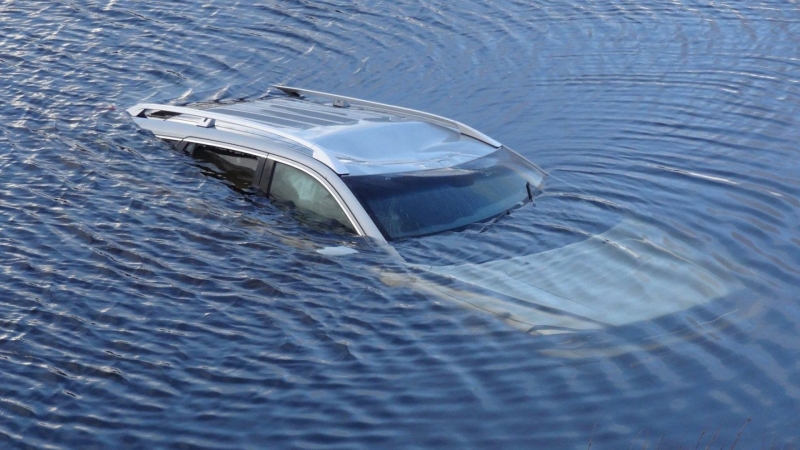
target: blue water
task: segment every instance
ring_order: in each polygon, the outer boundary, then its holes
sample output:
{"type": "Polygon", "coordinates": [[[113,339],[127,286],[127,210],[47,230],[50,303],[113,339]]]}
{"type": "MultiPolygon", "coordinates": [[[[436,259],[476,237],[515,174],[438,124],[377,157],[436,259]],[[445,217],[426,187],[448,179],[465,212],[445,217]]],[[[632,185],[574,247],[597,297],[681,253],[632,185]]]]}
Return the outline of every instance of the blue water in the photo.
{"type": "MultiPolygon", "coordinates": [[[[157,2],[0,0],[0,445],[4,448],[732,448],[800,448],[800,214],[800,5],[792,1],[732,2],[630,0],[581,2],[278,1],[256,6],[234,0],[157,2]],[[610,226],[621,216],[658,224],[724,268],[740,289],[703,307],[632,326],[581,334],[532,337],[497,319],[401,283],[388,283],[379,274],[402,268],[365,243],[300,226],[283,211],[204,172],[191,159],[135,127],[123,109],[144,100],[203,101],[258,97],[278,82],[431,111],[469,123],[527,156],[552,174],[537,206],[548,213],[530,220],[531,232],[557,230],[567,239],[610,226]],[[362,251],[346,258],[321,256],[314,249],[344,243],[362,251]]],[[[445,250],[425,239],[413,250],[435,256],[445,250]]]]}

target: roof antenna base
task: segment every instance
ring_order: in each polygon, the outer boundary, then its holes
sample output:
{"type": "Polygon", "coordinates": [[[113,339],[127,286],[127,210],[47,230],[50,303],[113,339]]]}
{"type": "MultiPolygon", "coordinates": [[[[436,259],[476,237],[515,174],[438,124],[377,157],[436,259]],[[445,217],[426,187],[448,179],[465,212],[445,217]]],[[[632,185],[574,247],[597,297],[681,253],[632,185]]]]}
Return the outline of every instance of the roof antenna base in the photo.
{"type": "Polygon", "coordinates": [[[333,100],[333,102],[332,106],[340,108],[349,108],[351,104],[347,101],[343,99],[338,99],[338,98],[333,100]]]}

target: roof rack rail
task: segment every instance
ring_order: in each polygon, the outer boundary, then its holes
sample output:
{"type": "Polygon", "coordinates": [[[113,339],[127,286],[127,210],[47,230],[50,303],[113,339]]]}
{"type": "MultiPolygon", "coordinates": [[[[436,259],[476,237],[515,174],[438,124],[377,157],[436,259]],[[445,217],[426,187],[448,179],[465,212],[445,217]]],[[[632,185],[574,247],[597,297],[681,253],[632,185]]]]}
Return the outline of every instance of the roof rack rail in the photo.
{"type": "Polygon", "coordinates": [[[215,112],[185,107],[150,103],[141,103],[126,110],[133,118],[148,118],[145,111],[161,111],[196,117],[202,120],[197,126],[205,128],[214,127],[216,121],[232,124],[255,130],[269,133],[297,144],[312,151],[312,157],[326,165],[341,175],[346,175],[350,172],[337,157],[318,145],[305,139],[293,135],[265,124],[246,119],[215,112]]]}
{"type": "Polygon", "coordinates": [[[462,134],[476,139],[494,147],[499,148],[502,144],[477,130],[460,122],[440,116],[422,111],[390,105],[344,96],[317,91],[296,88],[280,85],[275,85],[274,87],[288,94],[303,95],[308,95],[326,98],[342,103],[346,102],[353,105],[411,116],[417,117],[444,124],[455,129],[462,134]]]}

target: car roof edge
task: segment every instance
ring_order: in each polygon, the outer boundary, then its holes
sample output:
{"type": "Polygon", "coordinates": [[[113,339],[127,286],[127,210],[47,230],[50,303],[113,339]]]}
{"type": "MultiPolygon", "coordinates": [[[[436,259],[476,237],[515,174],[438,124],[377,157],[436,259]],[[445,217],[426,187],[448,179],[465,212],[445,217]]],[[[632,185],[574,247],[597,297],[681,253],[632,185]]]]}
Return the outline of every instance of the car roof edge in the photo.
{"type": "Polygon", "coordinates": [[[502,144],[481,132],[469,126],[457,121],[441,116],[417,110],[350,97],[318,91],[297,88],[281,85],[275,85],[274,87],[288,94],[303,95],[307,95],[343,101],[354,105],[386,112],[390,112],[423,119],[448,126],[455,129],[461,134],[478,140],[496,148],[500,148],[502,144]]]}
{"type": "Polygon", "coordinates": [[[312,142],[263,123],[221,113],[187,107],[149,103],[141,103],[127,109],[127,113],[136,118],[155,120],[145,116],[145,111],[161,111],[196,117],[203,119],[197,126],[208,128],[212,128],[217,120],[264,132],[270,133],[299,145],[312,151],[313,158],[321,162],[340,175],[348,175],[350,170],[334,155],[322,147],[312,142]]]}

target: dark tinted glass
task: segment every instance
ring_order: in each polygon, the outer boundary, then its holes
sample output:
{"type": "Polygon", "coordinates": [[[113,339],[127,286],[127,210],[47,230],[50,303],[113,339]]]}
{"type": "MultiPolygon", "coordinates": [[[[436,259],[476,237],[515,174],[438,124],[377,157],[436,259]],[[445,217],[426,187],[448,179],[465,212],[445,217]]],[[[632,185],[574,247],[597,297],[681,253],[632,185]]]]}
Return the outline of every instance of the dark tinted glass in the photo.
{"type": "Polygon", "coordinates": [[[258,159],[256,156],[244,153],[212,146],[196,144],[192,152],[192,156],[202,161],[209,163],[219,170],[224,177],[233,183],[237,187],[241,189],[248,189],[252,184],[254,179],[255,171],[258,165],[258,159]]]}
{"type": "Polygon", "coordinates": [[[541,172],[522,158],[504,148],[487,156],[463,165],[450,168],[396,174],[344,177],[345,181],[381,230],[387,239],[394,239],[426,235],[454,229],[495,217],[529,198],[529,190],[537,187],[543,178],[541,172]]]}

